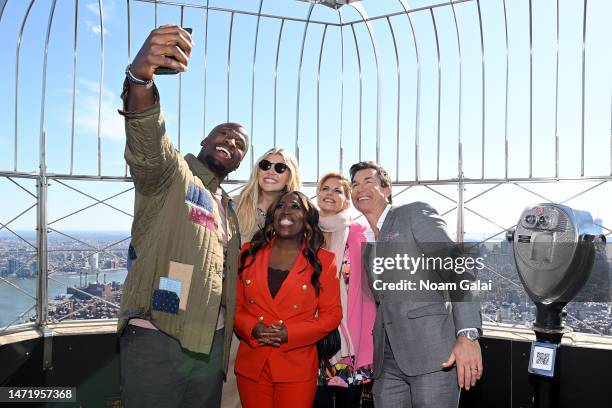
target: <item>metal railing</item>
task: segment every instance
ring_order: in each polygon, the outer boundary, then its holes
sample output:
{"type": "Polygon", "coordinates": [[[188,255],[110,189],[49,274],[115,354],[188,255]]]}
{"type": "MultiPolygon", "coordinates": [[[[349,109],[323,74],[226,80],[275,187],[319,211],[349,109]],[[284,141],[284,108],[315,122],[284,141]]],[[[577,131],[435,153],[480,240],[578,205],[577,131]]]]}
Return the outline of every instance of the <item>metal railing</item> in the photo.
{"type": "MultiPolygon", "coordinates": [[[[120,145],[105,136],[104,104],[119,104],[118,98],[105,99],[108,83],[119,89],[123,70],[108,68],[120,59],[132,60],[135,38],[143,38],[151,28],[173,20],[185,25],[195,21],[203,25],[195,40],[204,42],[189,75],[201,77],[201,83],[183,75],[160,82],[160,87],[178,90],[178,99],[162,98],[168,125],[176,128],[174,142],[180,150],[199,141],[214,121],[232,120],[236,116],[247,118],[251,139],[250,165],[268,147],[265,142],[292,147],[308,175],[305,185],[312,188],[321,173],[332,169],[347,172],[352,160],[375,159],[391,170],[400,203],[408,192],[427,191],[452,206],[441,214],[455,224],[458,241],[471,229],[465,218],[472,215],[489,226],[492,240],[512,225],[499,221],[499,215],[472,208],[472,203],[486,199],[502,185],[536,200],[556,201],[537,191],[541,185],[586,183],[582,190],[556,202],[573,202],[582,197],[607,191],[612,180],[612,70],[594,69],[594,63],[611,65],[609,44],[596,39],[610,35],[606,22],[612,13],[607,1],[583,0],[578,6],[556,1],[542,17],[530,0],[521,5],[505,0],[456,0],[413,9],[407,0],[395,0],[397,11],[369,15],[370,9],[356,2],[335,10],[308,3],[287,1],[286,7],[299,17],[268,12],[269,0],[256,2],[257,11],[211,6],[207,0],[197,4],[152,0],[98,1],[94,4],[37,1],[11,2],[0,0],[0,29],[7,31],[5,45],[15,38],[15,65],[8,111],[13,129],[3,128],[0,138],[13,154],[1,156],[0,176],[22,191],[20,180],[36,180],[36,193],[26,190],[37,202],[0,225],[0,230],[10,231],[37,254],[39,283],[36,296],[26,292],[36,303],[37,324],[48,323],[47,286],[56,269],[48,270],[48,235],[53,232],[86,247],[89,254],[108,253],[110,247],[97,247],[53,225],[84,211],[103,206],[131,218],[130,212],[107,202],[132,190],[127,188],[103,198],[87,193],[72,182],[130,182],[126,167],[108,164],[121,158],[120,145]],[[69,107],[65,115],[68,130],[49,140],[48,134],[56,125],[48,112],[59,99],[50,93],[59,74],[50,61],[63,48],[71,47],[69,107]],[[50,182],[87,197],[94,202],[53,220],[48,216],[50,182]],[[95,124],[88,133],[79,128],[79,111],[84,68],[90,71],[97,66],[95,124]],[[548,67],[555,91],[545,99],[554,109],[550,135],[543,131],[535,70],[541,66],[548,67]],[[35,46],[34,35],[44,39],[40,52],[41,95],[30,91],[23,79],[33,58],[28,51],[35,46]],[[36,207],[36,245],[20,236],[10,225],[36,207]],[[295,119],[282,114],[288,91],[280,79],[287,70],[295,70],[295,119]],[[25,140],[36,133],[29,122],[39,122],[37,170],[28,166],[24,152],[33,148],[25,140]],[[577,131],[565,130],[567,111],[573,94],[566,89],[578,89],[580,104],[574,111],[577,131]],[[251,87],[242,92],[250,103],[246,109],[232,94],[232,85],[247,77],[251,87]],[[194,101],[201,101],[201,130],[187,120],[186,111],[194,101]],[[587,127],[587,117],[610,114],[609,129],[587,127]],[[573,50],[581,56],[573,83],[566,71],[573,50]],[[546,171],[535,167],[542,149],[554,158],[546,171]],[[301,41],[295,43],[287,36],[288,24],[301,24],[301,41]],[[336,68],[341,80],[329,87],[324,67],[336,68]],[[304,74],[310,54],[316,55],[314,80],[304,74]],[[235,51],[249,56],[253,63],[248,67],[235,62],[235,51]],[[84,138],[94,138],[96,147],[85,152],[78,147],[84,138]],[[603,161],[601,152],[610,150],[609,165],[587,168],[591,163],[603,161]],[[251,30],[253,41],[246,44],[235,39],[243,30],[251,30]],[[97,49],[97,60],[79,58],[85,48],[97,49]],[[283,64],[282,56],[296,46],[297,60],[283,64]],[[536,45],[544,37],[553,39],[545,54],[536,45]],[[468,198],[464,189],[482,185],[483,190],[468,198]],[[561,171],[573,160],[580,164],[574,173],[561,171]],[[66,152],[58,152],[52,146],[65,137],[66,152]],[[515,88],[528,87],[528,96],[516,97],[515,88]],[[213,96],[226,103],[216,114],[213,96]],[[517,121],[515,112],[525,106],[529,112],[517,121]],[[93,170],[78,166],[77,161],[95,163],[93,170]],[[394,141],[386,143],[384,129],[391,129],[394,141]],[[493,47],[502,50],[500,60],[491,58],[493,47]],[[209,26],[227,29],[227,35],[209,30],[209,26]],[[28,108],[41,103],[38,117],[28,108]],[[264,110],[272,120],[255,119],[264,110]],[[600,109],[601,93],[610,109],[600,109]],[[445,186],[456,186],[455,193],[440,190],[445,186]],[[384,109],[387,100],[394,100],[393,109],[384,109]],[[523,158],[521,143],[525,143],[528,158],[523,158]],[[544,16],[549,24],[533,24],[544,16]],[[142,22],[146,12],[153,25],[142,22]],[[225,58],[211,59],[213,51],[225,58]],[[274,92],[259,91],[268,85],[274,92]],[[125,30],[125,36],[116,34],[118,29],[125,30]],[[109,148],[118,154],[104,154],[109,148]],[[599,136],[607,131],[608,140],[599,136]],[[328,103],[337,99],[339,106],[328,103]]],[[[607,207],[594,198],[587,209],[610,216],[607,207]]],[[[243,170],[228,184],[242,185],[247,177],[243,170]]],[[[20,286],[1,277],[0,282],[20,291],[20,286]]],[[[612,231],[602,225],[608,237],[612,231]]]]}

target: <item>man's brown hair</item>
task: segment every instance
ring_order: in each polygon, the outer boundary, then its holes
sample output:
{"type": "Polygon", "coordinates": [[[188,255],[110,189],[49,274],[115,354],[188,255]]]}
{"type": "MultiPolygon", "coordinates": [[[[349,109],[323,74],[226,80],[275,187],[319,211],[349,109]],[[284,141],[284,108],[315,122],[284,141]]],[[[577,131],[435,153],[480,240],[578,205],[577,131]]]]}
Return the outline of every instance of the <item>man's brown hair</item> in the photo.
{"type": "MultiPolygon", "coordinates": [[[[359,171],[367,169],[373,169],[377,172],[380,182],[380,183],[383,188],[388,187],[392,187],[392,182],[391,178],[387,172],[383,167],[372,161],[362,161],[352,165],[349,170],[351,182],[351,184],[354,180],[355,174],[359,171]]],[[[392,202],[392,197],[390,194],[387,198],[390,205],[392,202]]]]}

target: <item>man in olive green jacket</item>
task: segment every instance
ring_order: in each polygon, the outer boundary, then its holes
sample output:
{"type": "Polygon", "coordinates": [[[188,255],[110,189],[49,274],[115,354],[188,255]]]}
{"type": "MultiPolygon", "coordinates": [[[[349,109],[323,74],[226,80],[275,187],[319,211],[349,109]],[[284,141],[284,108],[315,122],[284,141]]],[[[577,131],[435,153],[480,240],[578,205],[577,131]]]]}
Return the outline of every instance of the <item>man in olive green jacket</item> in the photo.
{"type": "Polygon", "coordinates": [[[151,32],[131,65],[127,67],[123,94],[126,137],[125,159],[129,165],[135,188],[135,211],[129,251],[128,273],[123,290],[119,319],[121,366],[124,405],[128,407],[219,407],[223,378],[227,368],[234,319],[237,260],[240,248],[239,229],[231,200],[220,187],[221,181],[238,167],[248,148],[248,134],[242,126],[232,122],[219,125],[201,142],[202,149],[197,157],[190,154],[182,157],[169,140],[159,102],[159,95],[152,80],[157,67],[173,68],[180,72],[186,71],[193,42],[189,33],[177,26],[164,26],[151,32]]]}

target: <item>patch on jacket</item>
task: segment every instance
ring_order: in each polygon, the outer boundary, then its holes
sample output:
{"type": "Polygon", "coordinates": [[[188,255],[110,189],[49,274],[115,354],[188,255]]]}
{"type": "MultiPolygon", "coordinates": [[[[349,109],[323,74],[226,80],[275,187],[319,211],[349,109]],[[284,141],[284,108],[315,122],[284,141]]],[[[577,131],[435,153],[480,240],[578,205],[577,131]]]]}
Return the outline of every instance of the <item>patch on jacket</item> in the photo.
{"type": "Polygon", "coordinates": [[[175,292],[169,290],[155,289],[152,295],[152,309],[158,311],[166,312],[167,313],[178,314],[179,306],[179,298],[175,292]]]}
{"type": "Polygon", "coordinates": [[[197,187],[194,183],[190,183],[188,187],[186,198],[186,202],[191,205],[202,210],[207,213],[212,214],[213,212],[213,199],[210,193],[208,193],[205,189],[197,187]]]}
{"type": "Polygon", "coordinates": [[[187,193],[185,201],[189,206],[189,217],[191,222],[201,225],[208,229],[212,229],[216,228],[216,223],[213,212],[213,199],[210,193],[208,193],[205,189],[197,187],[194,183],[190,183],[188,187],[187,193]]]}
{"type": "Polygon", "coordinates": [[[131,243],[130,244],[128,249],[127,266],[127,267],[128,272],[131,268],[132,262],[137,259],[137,255],[135,250],[131,243]]]}
{"type": "MultiPolygon", "coordinates": [[[[179,296],[179,308],[182,310],[186,310],[190,287],[193,273],[194,265],[179,263],[174,261],[170,261],[167,283],[178,282],[178,285],[175,284],[174,292],[179,296]]],[[[173,290],[170,286],[164,286],[163,280],[167,278],[160,277],[159,289],[173,290]]]]}
{"type": "Polygon", "coordinates": [[[189,217],[191,222],[196,223],[203,226],[208,229],[216,229],[216,223],[213,215],[205,212],[199,208],[195,207],[191,207],[190,210],[189,217]]]}

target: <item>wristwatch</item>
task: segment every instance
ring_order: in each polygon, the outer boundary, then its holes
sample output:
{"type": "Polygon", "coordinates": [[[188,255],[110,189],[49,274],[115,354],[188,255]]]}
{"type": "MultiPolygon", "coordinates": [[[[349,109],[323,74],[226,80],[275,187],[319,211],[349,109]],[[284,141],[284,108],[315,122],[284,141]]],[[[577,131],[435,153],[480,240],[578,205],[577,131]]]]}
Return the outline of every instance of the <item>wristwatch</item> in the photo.
{"type": "Polygon", "coordinates": [[[466,337],[468,339],[472,341],[476,341],[480,338],[480,334],[478,329],[465,329],[460,331],[457,335],[458,336],[466,337]]]}

